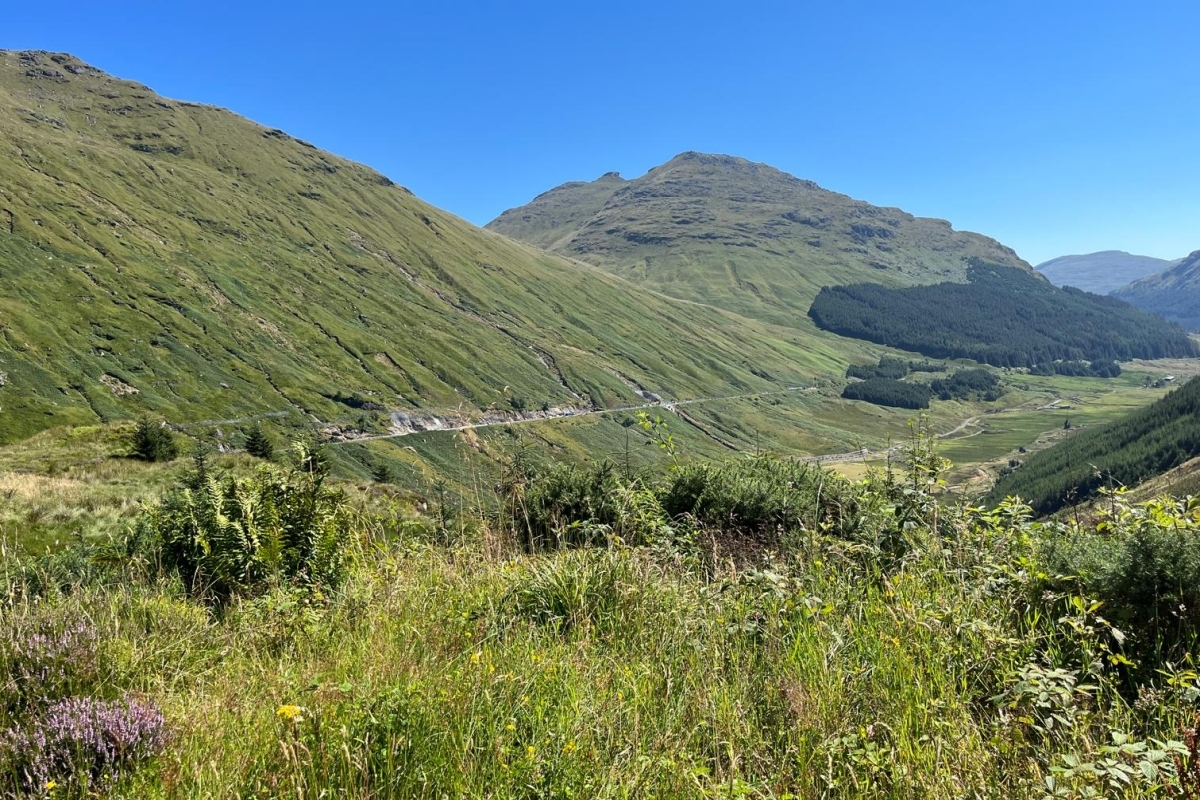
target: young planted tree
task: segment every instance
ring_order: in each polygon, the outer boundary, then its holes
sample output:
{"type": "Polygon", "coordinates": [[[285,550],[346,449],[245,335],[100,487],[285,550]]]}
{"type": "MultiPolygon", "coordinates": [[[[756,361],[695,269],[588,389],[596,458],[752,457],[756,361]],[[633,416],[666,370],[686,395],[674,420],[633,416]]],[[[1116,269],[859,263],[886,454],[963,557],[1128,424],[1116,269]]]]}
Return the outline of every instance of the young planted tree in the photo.
{"type": "Polygon", "coordinates": [[[271,460],[274,456],[274,445],[269,436],[265,433],[260,425],[257,425],[246,433],[245,450],[251,455],[266,460],[271,460]]]}
{"type": "Polygon", "coordinates": [[[170,461],[178,457],[179,453],[179,447],[175,437],[163,422],[154,422],[147,418],[142,418],[136,427],[130,442],[132,455],[136,458],[149,462],[170,461]]]}

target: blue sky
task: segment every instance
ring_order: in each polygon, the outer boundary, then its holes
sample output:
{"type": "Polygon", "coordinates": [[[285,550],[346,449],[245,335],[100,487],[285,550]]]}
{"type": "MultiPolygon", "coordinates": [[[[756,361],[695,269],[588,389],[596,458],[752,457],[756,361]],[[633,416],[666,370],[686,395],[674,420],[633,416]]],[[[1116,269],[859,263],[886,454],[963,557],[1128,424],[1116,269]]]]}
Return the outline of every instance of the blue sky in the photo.
{"type": "Polygon", "coordinates": [[[592,179],[611,169],[631,178],[685,150],[728,153],[764,162],[862,199],[952,221],[956,227],[993,235],[1035,263],[1063,254],[1114,248],[1173,259],[1200,247],[1200,66],[1194,57],[1200,16],[1198,3],[1049,0],[993,2],[568,2],[215,2],[200,4],[68,0],[54,4],[20,3],[5,9],[0,48],[66,50],[115,75],[145,83],[166,96],[220,105],[377,168],[431,202],[479,224],[565,180],[592,179]]]}

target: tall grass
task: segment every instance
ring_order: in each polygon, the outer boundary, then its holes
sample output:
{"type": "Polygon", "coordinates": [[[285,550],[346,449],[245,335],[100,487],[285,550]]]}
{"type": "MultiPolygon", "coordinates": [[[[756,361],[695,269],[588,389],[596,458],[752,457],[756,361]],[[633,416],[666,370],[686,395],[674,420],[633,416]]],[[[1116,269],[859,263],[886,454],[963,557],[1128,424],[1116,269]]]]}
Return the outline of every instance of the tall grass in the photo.
{"type": "MultiPolygon", "coordinates": [[[[124,579],[81,571],[66,592],[10,592],[4,615],[16,626],[54,614],[84,616],[95,624],[97,660],[92,695],[144,697],[161,709],[171,734],[168,747],[104,791],[119,797],[576,797],[935,798],[1196,796],[1186,738],[1200,695],[1200,679],[1188,650],[1132,651],[1124,646],[1139,633],[1108,620],[1084,584],[1047,584],[1045,538],[1063,531],[1029,522],[1026,510],[1009,504],[992,511],[942,507],[936,502],[937,462],[917,455],[906,474],[850,485],[815,472],[796,473],[806,484],[777,483],[807,499],[792,518],[768,524],[769,542],[736,557],[712,557],[704,536],[720,526],[696,513],[654,516],[671,534],[635,546],[614,535],[577,548],[550,527],[554,548],[529,550],[524,524],[512,517],[470,521],[451,545],[416,525],[347,528],[358,544],[339,587],[281,583],[233,597],[218,615],[188,596],[181,579],[110,555],[105,564],[124,579]],[[835,501],[860,523],[812,513],[835,501]]],[[[797,467],[735,464],[703,486],[712,508],[773,508],[761,490],[797,467]]],[[[559,532],[579,523],[613,524],[563,515],[553,523],[559,532]]],[[[1195,509],[1177,508],[1156,519],[1169,527],[1195,509]]],[[[1134,528],[1117,519],[1105,536],[1131,536],[1134,528]]]]}

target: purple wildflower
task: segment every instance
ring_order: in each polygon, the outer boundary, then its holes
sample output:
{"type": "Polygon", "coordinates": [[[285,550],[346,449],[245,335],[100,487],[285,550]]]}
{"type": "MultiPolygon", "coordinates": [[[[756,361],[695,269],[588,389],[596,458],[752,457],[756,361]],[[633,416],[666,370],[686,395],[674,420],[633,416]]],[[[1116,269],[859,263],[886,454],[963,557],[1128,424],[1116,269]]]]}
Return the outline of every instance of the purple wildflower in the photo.
{"type": "Polygon", "coordinates": [[[6,649],[8,678],[22,705],[27,707],[46,704],[87,687],[96,672],[97,632],[93,624],[83,616],[74,616],[64,619],[44,619],[22,627],[14,631],[6,649]]]}
{"type": "Polygon", "coordinates": [[[49,781],[64,781],[76,778],[91,786],[101,786],[113,784],[140,762],[161,752],[167,741],[164,719],[158,709],[147,703],[128,697],[119,701],[106,701],[88,697],[76,697],[58,701],[26,727],[11,729],[0,736],[0,762],[7,761],[10,774],[17,776],[26,789],[44,787],[49,781]]]}

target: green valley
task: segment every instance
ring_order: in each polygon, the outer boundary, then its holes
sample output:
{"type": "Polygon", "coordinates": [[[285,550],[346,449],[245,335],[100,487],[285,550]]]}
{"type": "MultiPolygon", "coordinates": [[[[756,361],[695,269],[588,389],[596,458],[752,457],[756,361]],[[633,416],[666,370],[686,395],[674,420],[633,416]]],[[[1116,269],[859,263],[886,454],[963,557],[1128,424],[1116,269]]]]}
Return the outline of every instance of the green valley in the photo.
{"type": "MultiPolygon", "coordinates": [[[[220,108],[170,99],[62,53],[0,50],[0,695],[0,797],[16,800],[438,799],[975,800],[1200,799],[1200,501],[1153,495],[1200,486],[1200,368],[1196,341],[1179,326],[1120,300],[1055,286],[997,240],[868,203],[743,158],[686,151],[638,178],[566,182],[480,228],[415,196],[391,177],[220,108]],[[1107,487],[1148,480],[1078,515],[1054,513],[1107,487]]],[[[539,86],[487,48],[518,47],[513,31],[488,30],[488,47],[468,35],[486,14],[455,19],[441,66],[475,58],[493,73],[452,97],[472,135],[500,120],[497,80],[539,86]]],[[[412,76],[386,64],[413,126],[450,137],[412,76]]],[[[367,38],[356,28],[354,64],[336,63],[336,91],[368,77],[367,38]]],[[[431,37],[429,9],[401,9],[410,48],[431,37]]],[[[591,126],[595,84],[569,87],[591,126]]],[[[305,102],[333,102],[306,71],[305,102]]],[[[575,33],[557,44],[599,61],[575,33]]],[[[528,52],[530,72],[546,71],[541,46],[528,52]]],[[[315,16],[290,8],[288,23],[311,25],[315,16]]]]}

